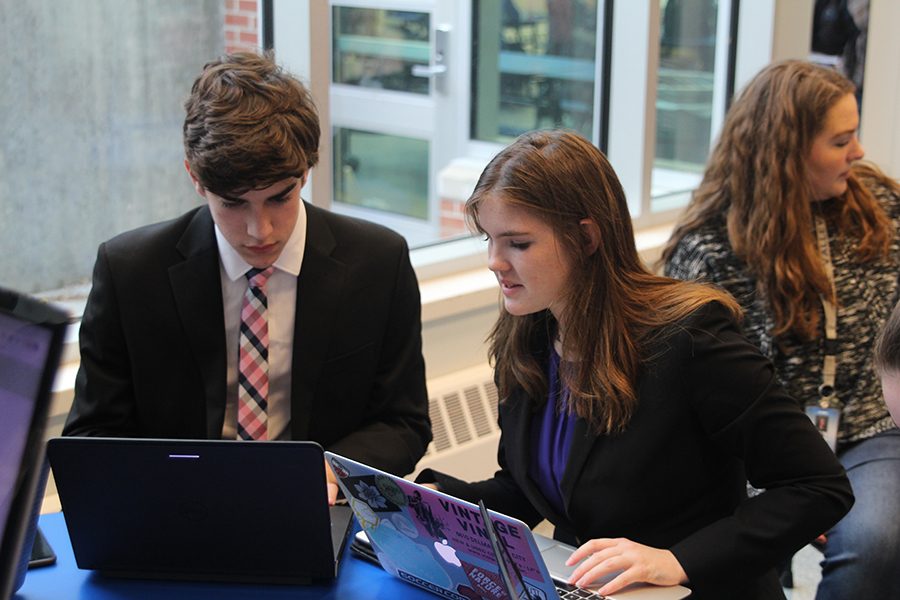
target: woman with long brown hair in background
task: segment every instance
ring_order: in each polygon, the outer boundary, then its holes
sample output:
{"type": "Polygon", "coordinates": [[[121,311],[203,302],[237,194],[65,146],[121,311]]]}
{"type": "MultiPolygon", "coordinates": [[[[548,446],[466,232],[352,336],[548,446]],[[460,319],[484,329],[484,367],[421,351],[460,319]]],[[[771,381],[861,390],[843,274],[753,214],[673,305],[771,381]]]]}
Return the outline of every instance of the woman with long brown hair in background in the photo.
{"type": "Polygon", "coordinates": [[[871,363],[872,345],[899,295],[900,251],[896,234],[900,221],[900,186],[873,166],[856,162],[864,156],[857,134],[859,118],[853,84],[837,72],[802,61],[784,61],[765,68],[746,87],[730,109],[703,178],[662,255],[667,276],[713,283],[730,292],[745,309],[744,332],[775,364],[778,379],[801,404],[834,449],[848,473],[857,500],[851,512],[825,536],[823,568],[818,600],[857,597],[900,598],[900,435],[883,402],[879,379],[871,363]]]}

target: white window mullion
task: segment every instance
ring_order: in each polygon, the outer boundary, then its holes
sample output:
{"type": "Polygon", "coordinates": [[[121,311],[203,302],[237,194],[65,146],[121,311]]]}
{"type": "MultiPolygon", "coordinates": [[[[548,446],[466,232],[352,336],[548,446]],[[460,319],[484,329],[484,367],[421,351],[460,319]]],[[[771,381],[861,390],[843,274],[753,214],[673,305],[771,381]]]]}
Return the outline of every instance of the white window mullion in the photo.
{"type": "Polygon", "coordinates": [[[660,9],[658,0],[632,0],[616,3],[613,12],[609,128],[609,158],[623,185],[633,218],[649,213],[652,166],[654,157],[657,83],[659,44],[660,9]]]}
{"type": "Polygon", "coordinates": [[[726,110],[726,98],[728,87],[728,65],[729,53],[731,48],[730,39],[732,11],[732,0],[720,0],[718,4],[715,61],[712,103],[712,115],[710,127],[710,148],[712,148],[721,128],[726,110]]]}

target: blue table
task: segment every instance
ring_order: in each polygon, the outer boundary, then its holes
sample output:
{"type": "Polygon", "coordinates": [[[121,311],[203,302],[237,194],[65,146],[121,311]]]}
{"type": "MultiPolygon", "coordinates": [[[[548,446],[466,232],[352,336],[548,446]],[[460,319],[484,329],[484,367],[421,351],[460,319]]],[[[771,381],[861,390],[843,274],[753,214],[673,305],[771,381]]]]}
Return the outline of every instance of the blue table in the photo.
{"type": "Polygon", "coordinates": [[[155,599],[174,600],[183,598],[224,600],[250,598],[263,600],[274,599],[348,599],[357,600],[434,599],[436,596],[396,579],[379,568],[352,555],[349,550],[349,539],[338,577],[333,583],[304,586],[236,584],[147,580],[132,580],[103,577],[93,572],[77,569],[62,513],[55,513],[41,516],[40,527],[59,558],[56,565],[29,570],[22,588],[13,596],[13,600],[60,600],[67,599],[96,600],[155,599]]]}

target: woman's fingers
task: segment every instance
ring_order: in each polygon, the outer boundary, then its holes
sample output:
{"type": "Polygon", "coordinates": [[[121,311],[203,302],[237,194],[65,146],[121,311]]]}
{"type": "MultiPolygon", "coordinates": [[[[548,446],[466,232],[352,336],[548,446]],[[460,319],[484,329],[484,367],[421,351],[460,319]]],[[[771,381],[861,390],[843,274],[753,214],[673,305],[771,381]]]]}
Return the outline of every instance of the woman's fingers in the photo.
{"type": "Polygon", "coordinates": [[[600,588],[599,592],[604,595],[613,593],[633,583],[641,582],[659,585],[673,585],[686,582],[687,578],[680,564],[670,551],[649,547],[624,538],[613,539],[602,538],[590,540],[574,551],[567,562],[569,566],[580,562],[568,582],[581,587],[585,587],[604,577],[615,575],[612,579],[600,588]]]}

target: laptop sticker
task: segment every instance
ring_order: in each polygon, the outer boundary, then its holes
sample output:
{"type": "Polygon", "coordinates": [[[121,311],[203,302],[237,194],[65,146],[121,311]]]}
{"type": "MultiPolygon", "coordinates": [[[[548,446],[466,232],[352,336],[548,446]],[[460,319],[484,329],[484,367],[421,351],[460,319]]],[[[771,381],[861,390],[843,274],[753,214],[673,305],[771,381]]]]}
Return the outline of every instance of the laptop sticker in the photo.
{"type": "MultiPolygon", "coordinates": [[[[374,549],[384,569],[407,581],[445,597],[462,600],[503,600],[507,596],[498,573],[490,541],[478,508],[445,496],[424,494],[412,484],[402,480],[362,472],[353,464],[331,463],[362,527],[372,540],[374,549]]],[[[524,576],[543,583],[544,577],[534,558],[535,551],[529,545],[529,538],[520,531],[521,524],[498,520],[497,530],[506,547],[519,565],[524,576]]]]}

